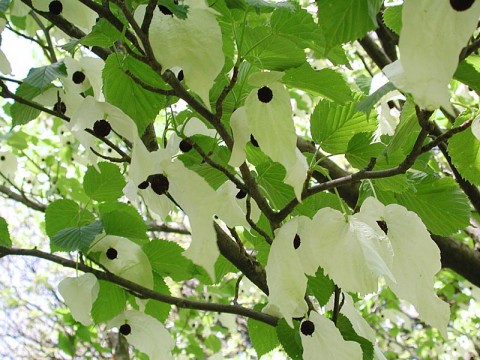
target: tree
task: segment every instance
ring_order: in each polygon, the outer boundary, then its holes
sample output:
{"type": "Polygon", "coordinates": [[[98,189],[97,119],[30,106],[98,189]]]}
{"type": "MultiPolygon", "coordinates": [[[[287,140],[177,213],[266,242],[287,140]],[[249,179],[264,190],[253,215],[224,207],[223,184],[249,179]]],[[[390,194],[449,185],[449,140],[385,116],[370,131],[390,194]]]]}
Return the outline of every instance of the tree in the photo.
{"type": "Polygon", "coordinates": [[[0,82],[3,110],[0,160],[1,190],[4,197],[45,215],[43,240],[33,243],[15,237],[12,213],[0,216],[0,257],[31,257],[75,270],[58,283],[58,291],[69,309],[62,352],[74,358],[80,338],[84,358],[110,357],[96,339],[96,328],[115,337],[109,345],[118,359],[130,356],[123,346],[126,339],[139,359],[234,357],[236,353],[258,358],[274,349],[293,358],[377,359],[406,357],[425,358],[474,358],[478,353],[476,286],[480,285],[479,223],[480,219],[480,118],[477,105],[480,86],[477,27],[480,3],[473,1],[404,0],[403,5],[379,0],[308,0],[284,2],[253,0],[102,0],[0,0],[3,30],[29,40],[32,48],[42,53],[41,62],[22,79],[11,74],[15,59],[0,52],[0,82]]]}

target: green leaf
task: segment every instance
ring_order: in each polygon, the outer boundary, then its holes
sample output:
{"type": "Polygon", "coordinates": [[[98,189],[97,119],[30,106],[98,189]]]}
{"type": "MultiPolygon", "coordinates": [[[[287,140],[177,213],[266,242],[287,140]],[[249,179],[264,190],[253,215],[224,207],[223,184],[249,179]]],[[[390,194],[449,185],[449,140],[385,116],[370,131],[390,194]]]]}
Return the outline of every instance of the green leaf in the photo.
{"type": "Polygon", "coordinates": [[[176,2],[172,2],[171,0],[158,0],[158,4],[167,7],[173,14],[175,16],[180,19],[186,19],[188,16],[188,10],[189,6],[181,4],[177,4],[176,2]]]}
{"type": "Polygon", "coordinates": [[[210,334],[205,340],[205,345],[214,353],[215,353],[221,350],[222,344],[220,340],[216,335],[212,334],[210,334]]]}
{"type": "Polygon", "coordinates": [[[43,89],[48,85],[54,80],[58,78],[63,76],[67,76],[67,73],[65,65],[63,62],[58,62],[53,64],[36,68],[31,68],[27,76],[23,81],[28,84],[37,88],[43,89]]]}
{"type": "Polygon", "coordinates": [[[376,15],[384,1],[382,0],[339,0],[335,1],[327,0],[317,0],[319,23],[320,27],[326,35],[327,44],[327,48],[361,38],[368,32],[377,27],[376,15]]]}
{"type": "Polygon", "coordinates": [[[331,69],[314,70],[310,65],[305,63],[301,66],[296,68],[287,70],[282,80],[285,85],[305,91],[314,96],[321,96],[344,105],[347,101],[352,101],[352,93],[347,83],[341,74],[331,69]]]}
{"type": "Polygon", "coordinates": [[[317,37],[316,35],[319,30],[317,25],[314,21],[312,15],[304,9],[300,8],[293,9],[281,8],[277,8],[271,16],[270,21],[271,28],[273,33],[277,34],[297,43],[301,43],[301,47],[304,48],[308,46],[308,40],[315,41],[317,37]]]}
{"type": "Polygon", "coordinates": [[[140,214],[133,208],[126,204],[118,203],[110,203],[109,205],[100,208],[100,217],[104,225],[105,233],[111,235],[115,235],[125,237],[135,242],[140,245],[142,245],[148,241],[148,238],[146,232],[148,228],[140,214]]]}
{"type": "Polygon", "coordinates": [[[280,319],[276,328],[277,334],[279,341],[285,351],[292,360],[302,360],[303,349],[300,336],[299,331],[300,322],[294,320],[294,329],[290,328],[284,319],[280,319]]]}
{"type": "Polygon", "coordinates": [[[111,54],[105,62],[105,67],[103,71],[103,91],[108,102],[118,107],[134,120],[138,128],[139,135],[142,135],[146,127],[153,122],[159,112],[166,105],[166,97],[146,90],[134,81],[131,77],[126,74],[126,71],[130,71],[137,77],[151,86],[158,87],[164,87],[163,83],[157,74],[146,65],[134,59],[130,58],[121,59],[118,54],[111,54]]]}
{"type": "Polygon", "coordinates": [[[271,9],[280,8],[286,8],[293,9],[294,7],[290,2],[286,1],[278,1],[272,2],[261,0],[246,0],[247,3],[251,6],[258,9],[263,8],[271,9]]]}
{"type": "Polygon", "coordinates": [[[397,5],[399,6],[390,6],[386,8],[383,14],[383,20],[386,26],[392,30],[394,32],[399,35],[401,30],[402,24],[402,12],[403,6],[401,5],[397,5]]]}
{"type": "Polygon", "coordinates": [[[314,277],[312,276],[308,276],[308,289],[315,297],[318,301],[321,306],[325,306],[328,302],[335,290],[335,285],[331,279],[326,275],[324,273],[323,269],[319,268],[316,273],[314,277]]]}
{"type": "Polygon", "coordinates": [[[341,199],[334,194],[325,192],[321,192],[313,195],[304,200],[300,204],[296,206],[293,212],[294,215],[303,215],[312,218],[317,212],[320,208],[328,207],[336,209],[342,212],[342,207],[340,203],[341,199]]]}
{"type": "MultiPolygon", "coordinates": [[[[480,185],[480,141],[475,137],[470,129],[466,130],[453,136],[449,141],[448,148],[448,152],[450,155],[454,164],[464,179],[465,179],[476,185],[480,185]]],[[[468,119],[464,116],[460,116],[456,121],[455,126],[458,126],[468,119]]]]}
{"type": "Polygon", "coordinates": [[[388,82],[367,97],[359,101],[356,108],[356,111],[363,112],[367,113],[366,114],[368,118],[375,104],[379,102],[381,98],[390,92],[396,90],[396,87],[392,83],[388,82]]]}
{"type": "Polygon", "coordinates": [[[477,92],[480,92],[480,56],[476,55],[470,55],[467,59],[463,60],[459,65],[454,75],[454,78],[468,86],[477,92]]]}
{"type": "Polygon", "coordinates": [[[45,213],[45,226],[47,235],[51,238],[61,230],[74,227],[81,226],[92,223],[94,220],[94,216],[88,211],[84,209],[80,209],[80,205],[71,200],[60,199],[55,201],[48,206],[45,213]]]}
{"type": "Polygon", "coordinates": [[[450,235],[468,226],[470,222],[470,207],[468,199],[452,178],[442,178],[438,179],[433,176],[420,175],[412,178],[415,187],[415,191],[406,191],[395,196],[399,204],[418,214],[429,230],[435,234],[446,236],[450,235]]]}
{"type": "Polygon", "coordinates": [[[356,102],[351,102],[343,106],[328,101],[322,100],[317,105],[311,117],[311,132],[313,140],[320,145],[322,149],[332,154],[336,154],[345,153],[350,140],[355,134],[363,132],[374,131],[376,127],[375,121],[368,121],[365,114],[356,112],[356,102]]]}
{"type": "MultiPolygon", "coordinates": [[[[248,333],[251,341],[259,359],[264,355],[276,348],[280,343],[278,339],[276,328],[259,321],[249,318],[247,322],[248,329],[248,333]]],[[[263,308],[264,304],[259,304],[254,307],[258,312],[263,308]]]]}
{"type": "Polygon", "coordinates": [[[11,2],[11,0],[0,0],[0,11],[3,15],[6,12],[11,2]]]}
{"type": "Polygon", "coordinates": [[[99,173],[93,166],[89,166],[84,178],[84,189],[86,194],[92,199],[98,201],[113,201],[122,196],[126,182],[117,165],[105,162],[101,162],[97,164],[100,171],[99,173]]]}
{"type": "Polygon", "coordinates": [[[126,299],[126,293],[122,288],[112,283],[103,280],[99,280],[100,289],[97,298],[92,307],[91,315],[96,324],[105,322],[111,319],[120,313],[125,309],[126,299]]]}
{"type": "MultiPolygon", "coordinates": [[[[171,308],[171,304],[164,303],[153,299],[147,301],[145,308],[145,313],[154,317],[161,322],[164,323],[168,317],[171,308]]],[[[162,277],[155,273],[153,273],[154,283],[154,291],[167,295],[171,295],[170,290],[162,277]]]]}
{"type": "Polygon", "coordinates": [[[345,341],[353,341],[359,343],[361,347],[363,354],[363,360],[372,360],[374,355],[374,346],[370,341],[365,338],[358,335],[355,331],[350,321],[347,317],[340,313],[337,319],[336,325],[345,341]]]}
{"type": "Polygon", "coordinates": [[[68,228],[61,230],[54,235],[51,239],[51,243],[59,248],[64,251],[71,251],[80,250],[86,252],[93,241],[95,237],[103,231],[103,225],[101,221],[97,221],[93,223],[85,226],[68,228]]]}
{"type": "Polygon", "coordinates": [[[400,117],[400,121],[396,129],[394,134],[387,147],[387,151],[390,155],[395,152],[400,152],[407,155],[411,150],[421,129],[415,108],[415,104],[412,100],[408,99],[403,106],[400,117]]]}
{"type": "Polygon", "coordinates": [[[194,273],[194,264],[188,259],[182,255],[184,249],[179,245],[171,241],[156,239],[158,240],[153,240],[142,247],[143,250],[149,259],[153,271],[157,273],[162,277],[169,276],[175,281],[181,281],[191,279],[194,273]]]}
{"type": "Polygon", "coordinates": [[[268,161],[260,164],[256,168],[258,175],[257,180],[259,185],[265,192],[267,197],[274,208],[279,209],[283,208],[287,203],[295,197],[293,189],[290,185],[285,184],[283,180],[286,174],[285,168],[281,165],[272,161],[268,161]]]}
{"type": "Polygon", "coordinates": [[[10,236],[8,228],[8,225],[6,221],[3,217],[0,217],[0,246],[8,247],[12,247],[12,242],[10,236]]]}
{"type": "Polygon", "coordinates": [[[90,33],[86,36],[80,40],[80,43],[86,46],[90,46],[109,47],[113,45],[115,41],[121,39],[122,35],[110,22],[103,18],[100,19],[95,25],[90,33]]]}
{"type": "MultiPolygon", "coordinates": [[[[10,110],[12,118],[12,126],[21,125],[25,124],[32,120],[36,118],[40,115],[40,111],[29,106],[24,105],[18,102],[16,102],[11,106],[10,110]]],[[[16,95],[27,100],[31,100],[42,93],[47,88],[41,88],[35,87],[27,83],[23,83],[16,89],[16,95]]]]}

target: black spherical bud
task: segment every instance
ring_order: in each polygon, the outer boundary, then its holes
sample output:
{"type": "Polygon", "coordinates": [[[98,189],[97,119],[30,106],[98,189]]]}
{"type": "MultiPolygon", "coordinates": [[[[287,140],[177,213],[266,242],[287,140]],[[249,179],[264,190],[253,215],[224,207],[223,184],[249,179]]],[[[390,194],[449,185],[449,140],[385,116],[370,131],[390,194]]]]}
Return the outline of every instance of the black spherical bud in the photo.
{"type": "Polygon", "coordinates": [[[259,147],[259,145],[257,141],[253,135],[251,133],[250,137],[250,141],[253,146],[258,147],[259,147]]]}
{"type": "Polygon", "coordinates": [[[246,191],[242,190],[238,190],[240,191],[236,194],[236,198],[238,199],[242,199],[245,198],[247,194],[246,191]]]}
{"type": "Polygon", "coordinates": [[[273,96],[273,92],[272,91],[269,87],[265,86],[264,86],[257,91],[257,94],[258,100],[264,103],[268,103],[272,100],[273,96]]]}
{"type": "Polygon", "coordinates": [[[102,120],[98,120],[94,123],[93,128],[93,130],[96,136],[102,137],[106,137],[110,132],[112,128],[109,122],[103,119],[102,120]]]}
{"type": "Polygon", "coordinates": [[[189,152],[192,148],[193,146],[189,139],[184,139],[180,142],[179,147],[179,149],[183,152],[189,152]]]}
{"type": "Polygon", "coordinates": [[[475,1],[476,0],[450,0],[450,4],[453,9],[460,12],[463,11],[467,10],[472,6],[475,1]]]}
{"type": "Polygon", "coordinates": [[[381,220],[377,221],[376,221],[378,225],[382,230],[385,234],[388,234],[388,227],[385,221],[381,220]]]}
{"type": "Polygon", "coordinates": [[[314,332],[315,330],[315,326],[313,322],[309,320],[305,320],[301,325],[301,328],[300,328],[303,335],[307,336],[311,336],[314,332]]]}
{"type": "Polygon", "coordinates": [[[177,76],[178,81],[182,81],[184,78],[184,74],[183,70],[180,70],[177,76]]]}
{"type": "Polygon", "coordinates": [[[139,190],[140,189],[143,190],[147,188],[148,188],[149,184],[148,181],[144,181],[142,182],[138,185],[139,190]]]}
{"type": "Polygon", "coordinates": [[[67,109],[66,108],[66,104],[63,102],[58,102],[54,105],[53,110],[60,113],[65,114],[67,109]]]}
{"type": "Polygon", "coordinates": [[[117,258],[118,254],[117,250],[113,248],[109,248],[106,252],[106,255],[108,259],[113,260],[117,258]]]}
{"type": "Polygon", "coordinates": [[[56,0],[49,3],[49,10],[50,14],[55,15],[60,15],[63,10],[63,4],[59,1],[56,0]]]}
{"type": "Polygon", "coordinates": [[[119,330],[121,334],[126,336],[130,334],[131,333],[131,329],[130,325],[126,324],[124,324],[120,326],[119,330]]]}
{"type": "Polygon", "coordinates": [[[0,156],[0,161],[5,161],[6,159],[7,158],[3,155],[0,156]]]}
{"type": "Polygon", "coordinates": [[[293,244],[294,248],[294,249],[298,249],[300,247],[301,243],[301,239],[299,235],[297,233],[294,238],[293,244]]]}
{"type": "Polygon", "coordinates": [[[150,184],[152,188],[152,189],[156,194],[161,195],[165,194],[168,190],[169,186],[169,181],[165,175],[161,174],[153,174],[155,175],[150,175],[147,179],[147,180],[150,184]]]}
{"type": "Polygon", "coordinates": [[[84,73],[80,71],[75,71],[72,76],[72,81],[76,84],[82,84],[86,77],[84,73]]]}
{"type": "Polygon", "coordinates": [[[160,5],[158,5],[159,10],[165,15],[172,15],[173,17],[173,14],[170,9],[169,10],[166,6],[160,5]]]}

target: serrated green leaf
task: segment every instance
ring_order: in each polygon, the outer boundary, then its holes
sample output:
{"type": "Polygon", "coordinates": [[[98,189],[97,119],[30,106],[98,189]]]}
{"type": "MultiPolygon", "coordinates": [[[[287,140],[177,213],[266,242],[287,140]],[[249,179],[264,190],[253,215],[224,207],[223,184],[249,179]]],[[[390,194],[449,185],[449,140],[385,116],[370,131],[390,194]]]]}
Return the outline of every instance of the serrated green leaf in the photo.
{"type": "Polygon", "coordinates": [[[369,31],[377,27],[376,15],[384,1],[378,0],[339,0],[335,1],[327,0],[317,0],[319,24],[324,34],[328,34],[327,41],[327,48],[361,38],[369,31]]]}
{"type": "Polygon", "coordinates": [[[186,19],[188,16],[188,10],[189,6],[181,4],[177,4],[176,2],[172,2],[171,0],[158,0],[158,4],[166,7],[171,11],[173,15],[180,19],[186,19]]]}
{"type": "MultiPolygon", "coordinates": [[[[162,323],[164,323],[168,317],[171,308],[171,304],[164,303],[153,299],[147,301],[145,308],[145,313],[154,317],[162,323]]],[[[154,284],[154,291],[167,295],[171,295],[170,289],[168,287],[163,278],[154,272],[153,274],[154,284]]]]}
{"type": "Polygon", "coordinates": [[[290,2],[286,1],[278,1],[272,2],[261,0],[245,0],[247,4],[255,8],[264,8],[268,9],[283,8],[294,9],[294,7],[290,2]]]}
{"type": "Polygon", "coordinates": [[[396,152],[400,152],[407,155],[411,150],[421,129],[415,109],[415,103],[409,99],[403,106],[400,116],[400,121],[396,129],[394,134],[387,147],[387,152],[391,154],[396,152]]]}
{"type": "Polygon", "coordinates": [[[335,288],[335,285],[331,279],[326,275],[324,273],[323,269],[319,268],[316,273],[314,277],[312,276],[308,276],[308,291],[312,293],[318,301],[321,306],[325,306],[334,292],[335,288]]]}
{"type": "Polygon", "coordinates": [[[480,92],[480,56],[476,55],[470,55],[467,59],[463,60],[459,65],[454,75],[454,79],[458,80],[477,92],[480,92]]]}
{"type": "Polygon", "coordinates": [[[97,221],[85,226],[68,228],[61,230],[54,235],[51,239],[51,243],[60,249],[64,251],[74,251],[76,250],[87,251],[90,245],[93,241],[95,237],[103,231],[103,225],[101,221],[97,221]]]}
{"type": "Polygon", "coordinates": [[[112,283],[103,280],[99,280],[100,290],[96,300],[92,306],[91,315],[95,323],[97,324],[105,322],[113,318],[125,309],[126,299],[126,294],[124,290],[118,286],[112,283]]]}
{"type": "Polygon", "coordinates": [[[281,8],[277,8],[271,16],[270,21],[271,28],[273,33],[277,34],[297,43],[301,43],[301,47],[304,48],[308,46],[308,40],[315,41],[316,39],[316,35],[319,30],[317,25],[314,21],[312,15],[307,10],[300,8],[293,9],[281,8]]]}
{"type": "Polygon", "coordinates": [[[286,174],[285,168],[281,165],[270,160],[259,165],[256,168],[258,175],[257,180],[259,185],[265,192],[273,207],[277,209],[281,209],[291,200],[295,197],[294,192],[292,187],[284,183],[283,180],[286,174]]]}
{"type": "Polygon", "coordinates": [[[314,96],[321,96],[336,102],[340,104],[344,104],[353,99],[351,91],[347,83],[341,74],[331,69],[314,70],[310,65],[305,63],[302,66],[287,70],[281,81],[287,86],[303,90],[314,96]]]}
{"type": "Polygon", "coordinates": [[[109,47],[113,45],[115,41],[119,40],[122,36],[121,32],[120,32],[109,22],[105,18],[101,18],[95,25],[90,33],[86,36],[80,40],[80,43],[86,46],[92,46],[109,47]]]}
{"type": "MultiPolygon", "coordinates": [[[[10,111],[12,118],[12,126],[23,125],[36,118],[40,115],[40,111],[29,106],[24,105],[18,102],[16,102],[11,106],[10,111]]],[[[47,88],[38,88],[31,85],[27,83],[22,83],[16,90],[16,95],[27,100],[31,100],[42,93],[47,88]]]]}
{"type": "Polygon", "coordinates": [[[194,270],[194,264],[188,259],[182,255],[184,249],[176,243],[169,241],[156,239],[158,240],[153,240],[142,247],[143,250],[148,257],[152,267],[153,271],[157,273],[161,276],[169,276],[176,281],[180,281],[189,279],[193,276],[194,270]]]}
{"type": "Polygon", "coordinates": [[[60,199],[55,201],[48,206],[45,213],[45,224],[46,232],[49,237],[52,237],[57,234],[60,230],[89,224],[94,221],[94,216],[88,211],[84,209],[80,209],[80,205],[71,200],[60,199]]]}
{"type": "Polygon", "coordinates": [[[8,225],[6,221],[3,217],[0,217],[0,246],[8,247],[12,247],[12,242],[10,236],[8,228],[8,225]]]}
{"type": "Polygon", "coordinates": [[[63,62],[58,62],[53,64],[36,68],[31,68],[27,76],[23,81],[28,84],[37,88],[43,89],[48,85],[54,80],[62,76],[67,76],[67,73],[65,65],[63,62]]]}
{"type": "MultiPolygon", "coordinates": [[[[475,137],[470,129],[466,130],[453,136],[449,141],[448,148],[448,152],[450,155],[454,164],[464,179],[465,179],[476,185],[480,185],[480,141],[475,137]]],[[[455,126],[460,126],[463,122],[467,120],[465,117],[461,117],[456,121],[455,126]]]]}
{"type": "MultiPolygon", "coordinates": [[[[248,333],[251,341],[259,359],[265,354],[271,351],[280,345],[277,334],[276,328],[266,324],[253,319],[249,318],[247,322],[248,329],[248,333]]],[[[260,311],[264,305],[260,304],[255,306],[255,310],[260,311]]]]}
{"type": "Polygon", "coordinates": [[[311,117],[310,122],[312,138],[326,151],[332,154],[340,154],[346,151],[350,140],[355,134],[363,132],[374,131],[376,127],[375,121],[368,121],[365,114],[356,112],[356,102],[351,102],[343,106],[324,100],[318,103],[311,117]]]}
{"type": "Polygon", "coordinates": [[[401,30],[402,24],[402,12],[403,6],[401,5],[397,5],[399,6],[390,6],[386,8],[383,14],[383,20],[386,26],[394,32],[399,35],[401,30]]]}
{"type": "Polygon", "coordinates": [[[11,2],[11,0],[0,0],[0,13],[4,14],[7,10],[11,2]]]}
{"type": "Polygon", "coordinates": [[[105,211],[101,213],[100,217],[104,225],[105,233],[111,235],[115,235],[125,237],[141,245],[145,244],[148,240],[146,233],[148,228],[140,215],[135,209],[131,208],[127,206],[117,210],[113,210],[106,212],[105,211]]]}
{"type": "Polygon", "coordinates": [[[130,58],[121,59],[118,54],[111,54],[106,61],[103,73],[103,91],[108,102],[118,107],[134,120],[138,128],[140,136],[144,132],[146,127],[153,122],[158,113],[166,104],[166,98],[161,95],[147,91],[126,74],[126,71],[130,71],[149,85],[158,87],[159,80],[159,76],[144,64],[130,58]]]}
{"type": "Polygon", "coordinates": [[[405,206],[407,209],[417,213],[430,231],[438,235],[448,236],[468,226],[470,222],[470,207],[468,199],[452,178],[436,178],[432,176],[426,176],[422,175],[412,179],[415,187],[415,191],[406,191],[399,194],[395,194],[398,204],[405,206]]]}
{"type": "Polygon", "coordinates": [[[100,171],[99,173],[93,166],[89,166],[84,178],[84,189],[86,194],[92,199],[98,201],[113,201],[122,196],[126,182],[117,165],[105,162],[101,162],[97,164],[100,171]]]}
{"type": "Polygon", "coordinates": [[[303,349],[300,336],[299,331],[300,322],[294,320],[294,329],[290,328],[284,319],[280,319],[276,328],[278,338],[283,348],[288,355],[293,360],[302,360],[303,349]]]}
{"type": "Polygon", "coordinates": [[[372,360],[374,355],[374,346],[370,341],[365,338],[358,335],[355,331],[350,321],[347,317],[340,313],[337,319],[336,326],[339,330],[343,338],[347,341],[353,341],[359,343],[361,347],[363,354],[363,360],[372,360]]]}

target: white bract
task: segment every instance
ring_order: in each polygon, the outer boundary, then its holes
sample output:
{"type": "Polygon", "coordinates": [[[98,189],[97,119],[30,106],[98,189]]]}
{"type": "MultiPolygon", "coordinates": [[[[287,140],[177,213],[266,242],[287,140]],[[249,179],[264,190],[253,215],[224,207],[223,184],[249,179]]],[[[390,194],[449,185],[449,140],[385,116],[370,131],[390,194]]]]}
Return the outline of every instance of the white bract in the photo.
{"type": "MultiPolygon", "coordinates": [[[[0,50],[0,73],[4,74],[6,75],[11,73],[12,69],[10,64],[8,60],[2,50],[0,50]]],[[[0,18],[0,34],[2,33],[5,28],[6,23],[6,19],[0,18]]]]}
{"type": "Polygon", "coordinates": [[[360,214],[372,219],[385,222],[387,227],[387,235],[390,240],[394,253],[392,271],[397,282],[387,281],[392,290],[401,298],[411,302],[419,313],[421,318],[427,323],[439,329],[446,338],[447,327],[450,316],[449,305],[438,298],[434,291],[434,278],[437,272],[441,269],[440,252],[437,246],[431,238],[427,229],[417,214],[408,210],[402,206],[395,204],[385,206],[374,198],[370,197],[363,202],[360,214]],[[404,232],[408,228],[408,235],[404,232]]]}
{"type": "Polygon", "coordinates": [[[344,340],[341,334],[332,321],[317,313],[312,311],[308,320],[304,320],[301,325],[300,335],[303,348],[303,360],[316,360],[320,358],[325,359],[346,360],[363,359],[363,353],[359,343],[344,340]],[[304,335],[305,328],[313,332],[309,335],[304,335]],[[304,324],[308,321],[308,326],[304,324]]]}
{"type": "Polygon", "coordinates": [[[78,60],[71,58],[66,58],[62,61],[65,63],[67,71],[67,78],[62,78],[63,83],[66,93],[82,93],[92,87],[95,99],[99,101],[104,101],[104,97],[102,91],[103,84],[102,81],[102,74],[105,64],[102,59],[89,57],[83,57],[78,60]],[[85,77],[83,81],[76,83],[73,81],[82,73],[85,77]]]}
{"type": "Polygon", "coordinates": [[[66,304],[69,308],[74,319],[86,326],[91,325],[92,321],[90,317],[90,312],[99,292],[99,284],[96,277],[90,273],[85,273],[84,275],[72,278],[68,277],[62,280],[58,285],[58,290],[62,296],[66,304]]]}
{"type": "MultiPolygon", "coordinates": [[[[15,174],[17,170],[18,164],[16,156],[13,153],[9,152],[0,152],[0,174],[4,177],[10,180],[14,180],[15,174]]],[[[0,180],[3,182],[4,179],[0,177],[0,180]]]]}
{"type": "Polygon", "coordinates": [[[479,140],[480,140],[480,116],[477,116],[473,121],[471,126],[471,130],[474,136],[479,140]]]}
{"type": "MultiPolygon", "coordinates": [[[[221,30],[216,18],[217,13],[208,6],[204,0],[190,0],[183,3],[188,6],[187,19],[180,19],[175,16],[163,14],[161,10],[155,9],[149,31],[151,46],[155,57],[162,66],[163,71],[179,66],[184,72],[184,80],[188,87],[198,95],[206,106],[210,109],[209,91],[212,87],[215,79],[222,69],[224,64],[223,44],[221,30]]],[[[135,20],[141,24],[145,14],[146,5],[140,5],[135,12],[135,20]]]]}
{"type": "Polygon", "coordinates": [[[463,11],[458,11],[453,8],[450,1],[426,0],[404,0],[402,15],[402,28],[399,41],[400,59],[382,69],[387,76],[399,89],[412,94],[417,104],[422,108],[429,110],[434,110],[439,107],[443,107],[453,114],[453,109],[450,103],[450,95],[448,89],[448,85],[457,67],[461,49],[466,45],[470,37],[476,28],[480,13],[480,2],[476,1],[467,9],[463,11]]]}
{"type": "Polygon", "coordinates": [[[153,277],[151,265],[148,258],[139,245],[124,237],[109,235],[98,235],[89,251],[93,253],[100,252],[100,256],[99,260],[102,265],[111,272],[116,275],[136,283],[147,288],[153,289],[153,277]]]}
{"type": "Polygon", "coordinates": [[[148,355],[150,360],[158,360],[173,359],[171,352],[175,345],[175,342],[169,333],[165,328],[162,323],[153,317],[135,310],[127,310],[108,322],[107,327],[108,329],[116,327],[122,330],[121,325],[128,324],[130,332],[124,335],[129,343],[142,352],[148,355]]]}

